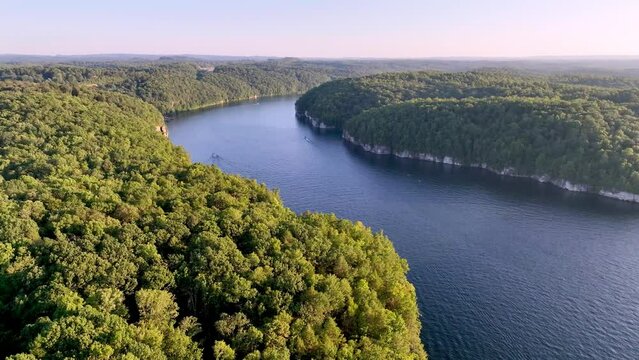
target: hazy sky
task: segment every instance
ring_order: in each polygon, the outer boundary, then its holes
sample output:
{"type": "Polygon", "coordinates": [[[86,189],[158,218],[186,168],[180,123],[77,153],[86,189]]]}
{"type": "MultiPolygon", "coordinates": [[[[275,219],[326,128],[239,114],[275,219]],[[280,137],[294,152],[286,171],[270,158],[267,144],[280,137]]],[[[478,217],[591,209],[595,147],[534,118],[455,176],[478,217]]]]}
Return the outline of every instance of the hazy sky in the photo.
{"type": "Polygon", "coordinates": [[[109,53],[253,55],[315,57],[355,57],[538,56],[573,55],[639,55],[639,0],[307,0],[240,0],[210,1],[180,0],[176,1],[150,0],[2,0],[0,10],[0,53],[45,54],[86,54],[109,53]]]}

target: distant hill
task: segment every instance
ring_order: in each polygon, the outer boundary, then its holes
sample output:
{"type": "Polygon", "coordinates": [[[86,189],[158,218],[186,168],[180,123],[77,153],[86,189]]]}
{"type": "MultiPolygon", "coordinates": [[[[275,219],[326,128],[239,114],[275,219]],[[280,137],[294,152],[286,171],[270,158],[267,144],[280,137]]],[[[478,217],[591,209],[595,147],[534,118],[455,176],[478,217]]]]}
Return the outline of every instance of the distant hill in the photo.
{"type": "Polygon", "coordinates": [[[274,57],[250,56],[199,55],[183,54],[168,54],[164,55],[142,54],[103,54],[81,55],[39,55],[17,54],[0,54],[0,63],[10,63],[14,64],[25,63],[50,64],[57,63],[96,62],[138,62],[161,61],[212,61],[216,62],[221,61],[257,61],[269,59],[274,57]]]}
{"type": "Polygon", "coordinates": [[[99,63],[108,62],[169,62],[258,62],[272,60],[283,62],[302,61],[320,66],[331,66],[364,67],[380,69],[387,71],[428,70],[445,71],[464,71],[484,69],[504,68],[532,74],[548,73],[605,74],[639,77],[639,56],[596,56],[505,58],[468,58],[462,57],[440,58],[398,59],[378,58],[303,58],[264,56],[195,55],[195,54],[109,54],[77,55],[39,55],[17,54],[0,54],[0,64],[27,64],[99,63]]]}

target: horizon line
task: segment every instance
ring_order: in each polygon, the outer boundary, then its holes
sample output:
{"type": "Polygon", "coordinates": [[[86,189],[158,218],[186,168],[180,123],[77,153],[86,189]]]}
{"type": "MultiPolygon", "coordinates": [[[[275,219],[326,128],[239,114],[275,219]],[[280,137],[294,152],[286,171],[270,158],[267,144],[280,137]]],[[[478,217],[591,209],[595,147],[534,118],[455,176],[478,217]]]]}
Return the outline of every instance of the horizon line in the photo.
{"type": "Polygon", "coordinates": [[[318,60],[526,60],[557,59],[555,60],[568,59],[575,59],[628,60],[635,59],[639,60],[639,54],[625,54],[607,55],[597,54],[587,55],[583,54],[563,55],[546,55],[498,56],[482,56],[462,55],[440,56],[406,57],[391,57],[357,56],[328,57],[320,56],[268,55],[243,55],[188,53],[136,53],[122,52],[55,54],[13,53],[8,52],[6,53],[0,53],[0,56],[44,57],[83,57],[106,56],[143,56],[168,57],[172,56],[177,57],[217,57],[240,58],[251,58],[284,59],[289,58],[318,60]]]}

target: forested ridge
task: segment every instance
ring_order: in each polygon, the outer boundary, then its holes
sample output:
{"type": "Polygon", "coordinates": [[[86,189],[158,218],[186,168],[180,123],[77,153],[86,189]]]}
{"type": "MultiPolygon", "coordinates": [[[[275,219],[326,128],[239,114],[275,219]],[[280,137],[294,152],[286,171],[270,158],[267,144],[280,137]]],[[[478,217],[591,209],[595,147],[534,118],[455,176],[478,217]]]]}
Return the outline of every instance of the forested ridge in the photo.
{"type": "MultiPolygon", "coordinates": [[[[61,76],[85,76],[77,81],[28,79],[0,81],[0,356],[12,359],[309,359],[422,359],[426,357],[419,335],[420,327],[414,287],[406,280],[407,263],[396,254],[390,241],[382,233],[373,233],[366,226],[324,214],[306,213],[299,215],[283,206],[278,195],[256,182],[223,173],[215,167],[191,163],[183,150],[173,146],[156,129],[164,120],[156,107],[128,95],[125,87],[108,88],[119,81],[102,74],[96,78],[64,72],[61,76]]],[[[168,92],[151,93],[148,97],[136,95],[161,107],[168,92]]]]}
{"type": "Polygon", "coordinates": [[[138,97],[154,105],[163,113],[191,110],[251,98],[299,93],[334,78],[340,73],[329,69],[308,67],[304,64],[282,62],[272,63],[223,64],[218,65],[189,63],[101,64],[90,66],[68,65],[63,64],[46,66],[38,65],[8,66],[0,67],[0,80],[14,80],[63,84],[70,87],[96,87],[100,89],[118,92],[138,97]]]}
{"type": "Polygon", "coordinates": [[[424,72],[374,75],[355,79],[336,80],[312,89],[300,98],[296,104],[297,112],[302,116],[306,115],[327,125],[343,129],[347,138],[356,143],[384,147],[385,151],[405,156],[442,159],[447,156],[457,163],[485,167],[511,175],[534,176],[556,182],[563,181],[586,186],[593,192],[605,191],[639,193],[639,82],[630,78],[562,75],[550,76],[524,76],[505,71],[490,72],[444,73],[424,72]]]}
{"type": "Polygon", "coordinates": [[[47,64],[0,64],[0,81],[24,81],[42,83],[64,84],[69,89],[74,87],[78,89],[86,87],[119,92],[140,98],[154,105],[164,114],[191,110],[259,97],[300,94],[320,84],[333,79],[358,76],[386,71],[413,70],[424,68],[429,63],[418,61],[312,61],[289,58],[261,61],[226,62],[180,61],[173,60],[146,62],[98,62],[47,64]]]}
{"type": "Polygon", "coordinates": [[[327,125],[340,128],[352,117],[368,109],[414,99],[431,98],[502,97],[509,96],[555,98],[566,100],[582,99],[609,100],[639,112],[639,80],[632,78],[574,75],[536,76],[525,76],[506,70],[498,71],[476,71],[451,73],[429,72],[387,73],[356,78],[341,79],[325,83],[305,93],[296,103],[299,114],[305,112],[327,125]]]}
{"type": "Polygon", "coordinates": [[[605,101],[566,100],[507,97],[503,98],[424,100],[415,100],[373,109],[356,116],[345,124],[345,132],[361,143],[386,145],[393,153],[427,154],[440,159],[451,157],[455,162],[467,165],[480,165],[499,171],[507,170],[508,174],[530,176],[538,175],[556,179],[564,179],[577,184],[587,184],[593,186],[593,190],[610,189],[639,193],[639,119],[627,108],[605,101]]]}

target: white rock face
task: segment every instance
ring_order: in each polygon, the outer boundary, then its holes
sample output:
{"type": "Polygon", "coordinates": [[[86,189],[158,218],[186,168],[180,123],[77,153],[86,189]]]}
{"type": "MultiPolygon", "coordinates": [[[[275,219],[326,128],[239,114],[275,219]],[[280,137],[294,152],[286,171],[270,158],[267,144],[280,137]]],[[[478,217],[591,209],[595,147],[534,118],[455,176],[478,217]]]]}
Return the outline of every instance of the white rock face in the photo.
{"type": "Polygon", "coordinates": [[[564,179],[554,179],[547,175],[522,175],[517,173],[516,169],[510,167],[502,169],[494,169],[483,163],[463,164],[448,156],[438,157],[431,154],[419,153],[414,153],[406,150],[400,151],[393,151],[390,147],[382,145],[362,144],[344,130],[342,137],[347,141],[355,145],[360,146],[363,150],[377,154],[383,155],[390,154],[402,158],[415,159],[459,166],[466,166],[485,169],[492,172],[500,175],[526,178],[530,178],[543,183],[549,183],[566,190],[576,192],[583,192],[592,193],[607,197],[625,201],[635,202],[639,202],[639,194],[635,194],[621,191],[601,190],[594,189],[593,187],[583,184],[576,184],[564,179]]]}
{"type": "Polygon", "coordinates": [[[361,145],[346,131],[343,131],[342,136],[342,138],[353,144],[357,145],[361,145]]]}
{"type": "Polygon", "coordinates": [[[380,155],[387,155],[391,154],[390,147],[381,145],[376,145],[366,144],[360,143],[353,138],[348,132],[344,131],[342,137],[349,142],[361,147],[363,150],[380,155]]]}
{"type": "Polygon", "coordinates": [[[570,191],[581,192],[591,192],[591,190],[589,186],[581,184],[575,184],[570,182],[570,181],[558,179],[552,179],[554,180],[545,181],[553,184],[555,184],[554,185],[570,191]]]}
{"type": "Polygon", "coordinates": [[[626,192],[615,192],[603,190],[602,189],[599,193],[600,195],[617,199],[627,201],[635,202],[639,202],[639,195],[637,194],[630,193],[626,192]]]}
{"type": "Polygon", "coordinates": [[[321,129],[335,129],[335,126],[331,126],[327,125],[320,120],[311,116],[308,112],[309,111],[305,111],[303,115],[310,123],[313,127],[321,129]]]}
{"type": "Polygon", "coordinates": [[[379,145],[371,145],[363,144],[362,146],[364,150],[370,152],[381,155],[386,155],[391,154],[390,148],[385,146],[379,145]]]}

